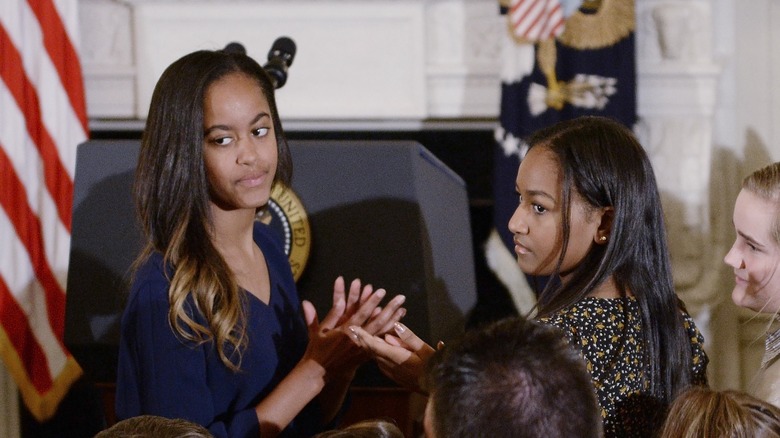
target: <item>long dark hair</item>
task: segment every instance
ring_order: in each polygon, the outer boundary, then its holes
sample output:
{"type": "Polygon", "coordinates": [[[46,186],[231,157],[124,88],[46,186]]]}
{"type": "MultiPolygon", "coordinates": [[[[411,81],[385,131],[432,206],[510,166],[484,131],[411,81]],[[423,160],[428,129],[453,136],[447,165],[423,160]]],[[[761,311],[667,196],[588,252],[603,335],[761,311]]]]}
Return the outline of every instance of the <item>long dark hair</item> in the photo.
{"type": "Polygon", "coordinates": [[[670,403],[674,396],[692,382],[692,353],[681,310],[684,306],[675,293],[661,201],[650,160],[632,132],[620,123],[606,118],[589,116],[565,121],[536,132],[529,140],[530,147],[543,147],[554,153],[561,167],[563,211],[562,229],[563,249],[558,262],[557,274],[564,257],[569,238],[571,199],[577,194],[594,208],[613,207],[614,215],[608,241],[605,245],[594,245],[564,285],[552,280],[539,296],[538,316],[547,316],[570,306],[587,296],[600,284],[612,277],[621,295],[631,292],[636,298],[642,317],[642,344],[645,352],[643,366],[651,393],[665,403],[670,403]]]}
{"type": "Polygon", "coordinates": [[[237,285],[228,266],[211,241],[210,232],[213,226],[209,204],[209,187],[205,169],[203,151],[204,144],[203,109],[205,94],[211,84],[229,74],[241,73],[256,81],[269,104],[278,150],[278,162],[274,182],[289,183],[292,175],[291,157],[276,107],[272,82],[262,67],[245,54],[203,50],[191,53],[177,60],[164,71],[154,90],[143,136],[134,185],[134,195],[140,222],[147,239],[147,245],[135,263],[137,267],[155,251],[162,253],[167,266],[173,267],[169,297],[170,302],[169,323],[181,337],[200,343],[213,338],[223,364],[236,370],[240,363],[241,348],[245,342],[243,307],[237,285]],[[205,319],[205,326],[193,320],[192,310],[199,312],[205,319]],[[191,296],[196,309],[188,309],[187,299],[191,296]],[[230,351],[225,350],[225,344],[231,345],[230,351]]]}

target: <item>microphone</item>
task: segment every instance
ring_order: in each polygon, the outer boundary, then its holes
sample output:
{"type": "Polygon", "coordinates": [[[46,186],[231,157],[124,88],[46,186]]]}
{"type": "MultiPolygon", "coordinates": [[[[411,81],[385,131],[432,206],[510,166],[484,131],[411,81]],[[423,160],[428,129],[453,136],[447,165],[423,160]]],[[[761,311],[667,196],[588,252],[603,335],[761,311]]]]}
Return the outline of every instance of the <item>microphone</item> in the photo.
{"type": "Polygon", "coordinates": [[[246,55],[246,50],[244,46],[240,43],[236,42],[229,42],[222,50],[223,52],[231,54],[237,54],[246,55]]]}
{"type": "Polygon", "coordinates": [[[268,54],[268,61],[263,67],[271,78],[275,88],[281,88],[286,82],[288,69],[292,63],[296,52],[296,46],[293,40],[288,37],[279,37],[273,44],[268,54]]]}
{"type": "MultiPolygon", "coordinates": [[[[279,37],[273,44],[268,54],[268,62],[263,67],[270,77],[275,89],[281,88],[286,83],[288,70],[293,61],[296,51],[296,46],[293,40],[288,37],[279,37]]],[[[245,47],[241,43],[235,42],[229,42],[222,51],[226,53],[233,53],[245,55],[247,54],[245,47]]]]}

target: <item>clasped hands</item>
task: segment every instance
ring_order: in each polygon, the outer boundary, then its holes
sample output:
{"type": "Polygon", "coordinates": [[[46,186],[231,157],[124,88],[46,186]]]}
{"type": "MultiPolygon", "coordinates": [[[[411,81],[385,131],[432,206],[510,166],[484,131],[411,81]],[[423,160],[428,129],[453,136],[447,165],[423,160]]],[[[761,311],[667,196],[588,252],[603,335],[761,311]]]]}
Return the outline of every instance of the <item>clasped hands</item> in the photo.
{"type": "MultiPolygon", "coordinates": [[[[373,357],[384,374],[405,388],[428,395],[422,382],[427,362],[435,352],[433,348],[422,340],[403,324],[396,321],[393,325],[394,333],[373,334],[358,325],[349,327],[355,342],[359,345],[373,357]]],[[[442,348],[444,344],[440,342],[437,348],[442,348]]]]}
{"type": "Polygon", "coordinates": [[[370,359],[369,352],[353,341],[354,335],[350,328],[357,327],[369,336],[382,335],[391,330],[407,311],[402,306],[405,301],[404,295],[398,295],[393,298],[383,307],[379,306],[387,292],[382,288],[374,290],[371,284],[362,286],[360,280],[356,279],[352,281],[347,292],[343,277],[338,277],[334,282],[332,307],[325,317],[319,322],[316,310],[311,302],[303,300],[304,317],[309,330],[309,344],[303,357],[313,360],[324,368],[326,381],[340,378],[351,379],[359,365],[370,359]]]}
{"type": "Polygon", "coordinates": [[[373,290],[371,285],[362,286],[359,280],[353,280],[347,295],[343,277],[338,277],[334,284],[333,307],[320,324],[317,320],[316,311],[310,302],[304,301],[303,306],[310,337],[310,351],[323,359],[321,365],[332,375],[341,373],[346,378],[351,378],[359,365],[372,358],[376,361],[381,371],[401,386],[425,394],[421,381],[427,362],[435,352],[434,348],[423,341],[399,320],[407,313],[402,306],[405,301],[404,295],[397,295],[383,308],[378,305],[386,294],[384,289],[373,290]],[[349,345],[344,344],[345,338],[349,345]]]}

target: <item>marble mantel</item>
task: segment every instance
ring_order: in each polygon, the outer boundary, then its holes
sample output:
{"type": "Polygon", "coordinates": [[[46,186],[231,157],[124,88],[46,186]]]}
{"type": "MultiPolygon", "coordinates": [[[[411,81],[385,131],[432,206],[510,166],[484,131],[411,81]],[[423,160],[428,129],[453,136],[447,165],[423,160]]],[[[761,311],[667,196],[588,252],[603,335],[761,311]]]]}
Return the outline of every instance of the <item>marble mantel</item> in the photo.
{"type": "Polygon", "coordinates": [[[220,48],[233,41],[243,43],[249,54],[263,63],[275,38],[283,35],[291,37],[297,43],[297,53],[286,84],[277,94],[278,105],[287,120],[388,120],[407,121],[448,118],[495,118],[500,90],[498,84],[498,39],[503,29],[503,20],[497,13],[497,3],[482,1],[306,1],[290,0],[222,1],[82,0],[81,9],[83,64],[90,116],[94,121],[115,119],[138,120],[144,118],[154,84],[164,68],[182,54],[201,48],[220,48]]]}

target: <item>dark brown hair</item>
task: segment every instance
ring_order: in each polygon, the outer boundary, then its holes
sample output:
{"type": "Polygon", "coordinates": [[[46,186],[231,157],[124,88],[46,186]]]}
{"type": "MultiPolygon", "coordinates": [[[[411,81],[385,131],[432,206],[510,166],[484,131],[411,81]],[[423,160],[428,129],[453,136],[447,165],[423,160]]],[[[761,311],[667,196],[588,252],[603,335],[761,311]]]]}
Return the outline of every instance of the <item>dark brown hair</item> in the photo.
{"type": "Polygon", "coordinates": [[[204,164],[204,98],[209,87],[218,80],[232,74],[242,74],[254,80],[269,104],[278,152],[275,182],[289,184],[292,174],[291,158],[275,102],[273,84],[264,69],[253,59],[243,54],[204,50],[188,54],[171,64],[162,74],[153,93],[135,176],[134,194],[141,225],[148,240],[145,248],[135,263],[138,267],[154,251],[162,253],[166,265],[171,271],[169,323],[177,334],[184,339],[199,343],[213,340],[222,362],[235,371],[240,367],[240,357],[245,341],[245,318],[241,294],[228,266],[211,241],[209,231],[213,228],[209,205],[209,187],[204,164]]]}
{"type": "Polygon", "coordinates": [[[551,280],[538,298],[538,317],[548,316],[572,305],[590,294],[599,285],[611,277],[622,294],[630,293],[635,296],[641,310],[645,376],[651,394],[664,405],[668,405],[678,393],[692,383],[692,355],[689,337],[684,326],[683,305],[675,293],[661,199],[649,157],[631,131],[622,124],[604,117],[588,116],[560,122],[537,132],[529,139],[530,148],[544,148],[552,152],[560,165],[563,178],[561,195],[563,215],[561,227],[562,249],[554,276],[558,276],[570,235],[570,213],[573,196],[579,196],[592,208],[612,207],[614,214],[608,242],[603,245],[595,245],[571,274],[571,279],[564,284],[551,280]]]}
{"type": "Polygon", "coordinates": [[[426,386],[430,394],[433,427],[435,436],[444,438],[501,437],[513,438],[534,437],[564,438],[568,437],[597,438],[602,434],[602,420],[592,379],[579,352],[570,345],[557,327],[519,317],[496,322],[477,330],[468,331],[461,339],[448,343],[434,354],[427,365],[426,386]]]}

